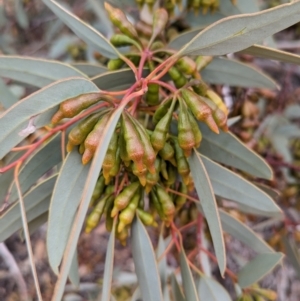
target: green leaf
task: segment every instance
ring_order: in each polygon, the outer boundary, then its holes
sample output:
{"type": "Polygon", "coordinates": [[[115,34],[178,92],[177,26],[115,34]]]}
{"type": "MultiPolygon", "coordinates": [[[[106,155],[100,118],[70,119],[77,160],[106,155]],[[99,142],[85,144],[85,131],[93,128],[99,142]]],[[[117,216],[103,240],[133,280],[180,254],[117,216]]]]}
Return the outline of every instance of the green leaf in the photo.
{"type": "MultiPolygon", "coordinates": [[[[136,82],[135,76],[131,69],[121,69],[123,70],[111,71],[107,72],[100,75],[92,78],[91,80],[96,84],[98,88],[105,90],[109,90],[116,91],[125,89],[129,87],[134,83],[136,82]]],[[[146,68],[143,72],[142,77],[148,76],[149,72],[146,68]]]]}
{"type": "Polygon", "coordinates": [[[247,54],[255,56],[269,59],[276,60],[283,62],[295,64],[300,64],[300,56],[295,54],[280,50],[279,50],[269,47],[258,45],[254,45],[241,51],[240,52],[240,53],[247,54]]]}
{"type": "MultiPolygon", "coordinates": [[[[201,14],[203,13],[196,14],[192,11],[187,13],[184,19],[187,24],[190,25],[191,28],[195,28],[195,27],[199,28],[201,27],[203,29],[209,25],[225,17],[226,17],[226,15],[219,11],[213,13],[201,14]]],[[[223,1],[225,0],[221,0],[223,1]]]]}
{"type": "Polygon", "coordinates": [[[72,77],[85,77],[84,74],[73,67],[67,64],[56,61],[41,59],[34,58],[23,56],[10,56],[0,55],[0,76],[1,76],[15,80],[19,82],[29,84],[41,88],[61,79],[72,77]]]}
{"type": "MultiPolygon", "coordinates": [[[[193,25],[193,27],[197,26],[197,27],[190,30],[186,31],[183,33],[179,34],[173,39],[169,42],[168,47],[169,48],[178,50],[182,47],[187,44],[200,32],[205,28],[205,26],[193,25]]],[[[216,21],[219,20],[218,18],[216,21]]],[[[224,17],[223,15],[222,17],[224,17]]]]}
{"type": "Polygon", "coordinates": [[[154,252],[151,241],[146,230],[144,226],[138,217],[136,217],[132,225],[131,231],[132,249],[133,259],[140,289],[144,301],[163,301],[161,286],[159,275],[154,252]]]}
{"type": "Polygon", "coordinates": [[[259,9],[258,0],[237,0],[237,6],[242,13],[252,13],[257,12],[261,9],[259,9]]]}
{"type": "Polygon", "coordinates": [[[186,298],[186,300],[191,301],[199,301],[199,300],[194,280],[189,266],[185,252],[183,248],[184,247],[181,247],[180,254],[180,264],[182,279],[184,291],[186,298]]]}
{"type": "Polygon", "coordinates": [[[173,273],[171,276],[171,280],[172,292],[174,300],[175,301],[186,301],[186,300],[177,281],[175,274],[173,273]]]}
{"type": "Polygon", "coordinates": [[[284,255],[281,253],[268,253],[264,254],[259,254],[252,260],[242,268],[238,274],[238,282],[241,287],[244,288],[248,287],[260,280],[274,268],[282,261],[284,255]]]}
{"type": "Polygon", "coordinates": [[[242,13],[241,12],[238,7],[238,6],[233,4],[231,1],[232,0],[223,0],[219,2],[221,3],[220,4],[219,9],[224,15],[229,16],[234,15],[242,13]]]}
{"type": "Polygon", "coordinates": [[[102,294],[101,301],[110,301],[113,272],[114,255],[115,245],[115,239],[116,219],[114,222],[113,228],[111,233],[106,251],[106,255],[104,271],[102,290],[102,294]]]}
{"type": "Polygon", "coordinates": [[[65,251],[63,259],[60,273],[59,278],[55,286],[52,301],[61,300],[64,292],[64,287],[67,280],[68,273],[70,269],[72,256],[74,254],[80,234],[88,209],[90,201],[105,155],[110,141],[121,114],[126,104],[124,103],[117,108],[113,113],[110,118],[103,132],[102,136],[99,141],[88,175],[86,179],[86,183],[84,189],[81,193],[81,202],[74,221],[65,251]]]}
{"type": "MultiPolygon", "coordinates": [[[[48,211],[51,194],[54,186],[57,175],[53,175],[53,176],[45,180],[38,185],[32,188],[29,192],[24,195],[24,203],[28,222],[33,220],[42,214],[48,211]]],[[[13,234],[13,233],[22,228],[22,221],[19,202],[17,202],[8,209],[1,215],[0,220],[0,241],[3,241],[13,234]]]]}
{"type": "Polygon", "coordinates": [[[295,241],[291,240],[286,237],[283,238],[285,249],[286,255],[288,259],[291,263],[298,276],[299,279],[300,277],[300,258],[299,251],[295,243],[295,241]]]}
{"type": "Polygon", "coordinates": [[[220,209],[219,212],[223,230],[243,243],[258,253],[263,253],[274,252],[272,248],[262,239],[250,228],[244,223],[240,222],[240,221],[224,211],[220,209]]]}
{"type": "Polygon", "coordinates": [[[69,274],[69,278],[71,283],[77,288],[79,288],[80,283],[79,268],[77,251],[75,251],[75,253],[73,257],[72,263],[69,274]]]}
{"type": "MultiPolygon", "coordinates": [[[[35,154],[30,157],[22,167],[19,174],[19,181],[21,188],[23,194],[39,179],[48,171],[56,165],[62,161],[61,153],[60,144],[61,139],[60,134],[57,134],[44,144],[35,154]]],[[[8,200],[8,204],[14,202],[18,197],[18,193],[15,184],[13,183],[8,200]]]]}
{"type": "Polygon", "coordinates": [[[204,214],[208,224],[217,258],[219,267],[222,275],[224,274],[226,266],[226,259],[225,246],[223,237],[222,228],[220,221],[217,205],[215,198],[213,189],[211,184],[209,175],[203,163],[199,153],[194,150],[189,159],[189,163],[191,171],[194,181],[195,187],[203,209],[204,214]]]}
{"type": "Polygon", "coordinates": [[[0,104],[6,109],[13,105],[14,104],[18,101],[18,99],[10,90],[3,80],[0,77],[0,104]]]}
{"type": "Polygon", "coordinates": [[[16,19],[19,26],[24,29],[28,29],[29,25],[29,22],[28,17],[25,10],[23,6],[23,4],[21,0],[14,0],[14,4],[16,16],[16,19]]]}
{"type": "MultiPolygon", "coordinates": [[[[167,284],[167,277],[168,279],[167,270],[167,263],[166,256],[164,256],[160,261],[158,264],[158,267],[160,278],[162,290],[163,292],[167,284]]],[[[158,244],[156,252],[156,258],[159,259],[161,255],[165,252],[166,246],[166,245],[165,241],[163,237],[163,233],[161,232],[159,236],[158,244]]]]}
{"type": "Polygon", "coordinates": [[[30,119],[32,119],[35,127],[38,128],[50,123],[51,118],[58,108],[57,106],[64,100],[81,94],[95,92],[99,92],[98,88],[93,83],[86,79],[80,78],[71,78],[56,82],[36,92],[21,100],[0,115],[0,126],[1,130],[0,135],[0,142],[1,146],[0,151],[0,159],[2,159],[7,153],[27,136],[31,133],[24,133],[24,137],[18,134],[27,127],[30,119]]]}
{"type": "MultiPolygon", "coordinates": [[[[28,223],[28,225],[29,233],[32,234],[36,231],[43,225],[47,222],[48,218],[48,211],[45,212],[28,223]]],[[[20,233],[21,240],[23,241],[25,240],[23,228],[20,233]]]]}
{"type": "Polygon", "coordinates": [[[201,72],[201,74],[205,82],[216,84],[222,84],[239,87],[243,87],[264,88],[274,89],[278,88],[276,82],[271,78],[262,72],[255,68],[247,64],[239,62],[238,61],[225,58],[214,58],[212,62],[201,72]]]}
{"type": "Polygon", "coordinates": [[[199,150],[200,153],[210,158],[211,159],[227,165],[244,171],[254,176],[271,180],[273,177],[273,173],[270,167],[263,159],[250,149],[231,133],[229,132],[226,133],[221,131],[218,135],[212,132],[207,126],[202,123],[199,123],[203,137],[199,150]]]}
{"type": "Polygon", "coordinates": [[[200,300],[219,301],[232,301],[231,297],[221,284],[214,280],[214,279],[204,276],[200,278],[198,289],[199,298],[200,300]]]}
{"type": "Polygon", "coordinates": [[[300,105],[298,104],[290,104],[292,105],[288,105],[284,111],[285,118],[286,117],[290,119],[293,119],[300,118],[300,105]]]}
{"type": "Polygon", "coordinates": [[[119,57],[119,53],[117,49],[101,34],[92,27],[81,20],[76,16],[67,10],[62,6],[53,0],[42,0],[62,21],[80,38],[88,44],[92,46],[97,50],[103,55],[109,58],[115,58],[119,57]]]}
{"type": "Polygon", "coordinates": [[[269,36],[299,22],[300,2],[297,1],[260,12],[251,14],[239,15],[228,17],[216,22],[199,33],[175,55],[208,55],[217,56],[239,51],[263,40],[269,36]]]}
{"type": "Polygon", "coordinates": [[[208,158],[202,155],[200,155],[208,174],[215,194],[223,198],[242,204],[244,204],[252,208],[257,209],[265,213],[266,216],[273,213],[281,213],[281,210],[276,204],[266,193],[259,189],[254,185],[240,176],[218,164],[214,162],[208,158]]]}
{"type": "Polygon", "coordinates": [[[50,266],[57,275],[59,273],[58,268],[61,262],[68,239],[76,211],[81,200],[81,194],[86,184],[86,180],[89,170],[90,165],[83,165],[81,161],[81,155],[75,150],[68,154],[63,164],[56,182],[52,196],[50,205],[47,238],[47,249],[50,266]]]}
{"type": "Polygon", "coordinates": [[[104,73],[108,71],[106,67],[101,65],[96,64],[86,63],[80,62],[82,63],[72,63],[72,66],[80,71],[90,77],[94,77],[100,74],[104,73]]]}

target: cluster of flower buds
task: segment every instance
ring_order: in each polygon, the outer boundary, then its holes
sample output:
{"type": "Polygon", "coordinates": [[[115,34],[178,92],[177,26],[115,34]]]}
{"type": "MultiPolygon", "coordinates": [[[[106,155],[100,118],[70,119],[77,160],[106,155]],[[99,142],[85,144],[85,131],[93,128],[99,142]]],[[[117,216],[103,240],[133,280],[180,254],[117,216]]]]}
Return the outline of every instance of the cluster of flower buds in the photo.
{"type": "MultiPolygon", "coordinates": [[[[196,61],[186,56],[177,60],[166,71],[169,77],[165,85],[160,85],[161,81],[146,81],[147,90],[142,96],[133,98],[124,110],[110,140],[99,177],[90,204],[90,212],[87,218],[86,231],[89,232],[97,226],[103,216],[105,217],[107,230],[111,231],[114,219],[117,219],[116,234],[121,243],[125,244],[133,218],[137,215],[146,226],[157,226],[156,220],[158,216],[167,226],[171,224],[188,199],[188,194],[194,192],[194,185],[188,161],[192,151],[200,146],[202,137],[198,122],[204,123],[214,132],[219,134],[219,129],[227,132],[227,109],[222,100],[211,88],[202,81],[199,72],[211,61],[211,57],[199,57],[196,61]]],[[[67,152],[73,151],[77,148],[82,157],[82,163],[87,164],[93,158],[112,113],[121,101],[108,93],[99,92],[82,95],[63,101],[52,119],[52,124],[56,124],[67,118],[76,118],[77,122],[68,133],[67,152]],[[85,113],[87,109],[92,111],[89,115],[85,113]]],[[[153,13],[153,27],[148,30],[148,44],[142,41],[141,28],[130,23],[123,12],[106,3],[105,7],[112,22],[120,32],[111,37],[111,41],[116,47],[131,46],[136,52],[127,56],[133,62],[136,57],[151,53],[145,61],[145,65],[152,71],[171,55],[165,48],[164,32],[168,21],[168,14],[162,7],[153,13]],[[153,50],[154,46],[161,50],[153,50]]],[[[109,69],[119,69],[123,64],[123,60],[115,59],[108,62],[109,69]]]]}

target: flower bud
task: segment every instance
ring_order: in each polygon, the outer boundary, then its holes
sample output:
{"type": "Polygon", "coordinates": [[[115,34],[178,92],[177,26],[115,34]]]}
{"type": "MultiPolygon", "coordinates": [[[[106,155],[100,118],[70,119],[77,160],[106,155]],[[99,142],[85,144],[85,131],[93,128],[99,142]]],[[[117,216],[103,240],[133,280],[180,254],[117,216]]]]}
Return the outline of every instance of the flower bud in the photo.
{"type": "Polygon", "coordinates": [[[155,191],[152,189],[150,192],[150,197],[149,195],[150,202],[150,206],[153,206],[157,212],[160,218],[162,219],[164,218],[164,214],[162,208],[162,207],[158,199],[158,197],[155,191]]]}
{"type": "Polygon", "coordinates": [[[60,104],[59,109],[53,116],[51,120],[51,124],[56,124],[64,118],[71,118],[77,115],[82,111],[100,101],[103,96],[102,94],[98,92],[96,93],[90,93],[84,94],[68,99],[64,101],[60,104]]]}
{"type": "Polygon", "coordinates": [[[146,180],[146,184],[145,189],[146,193],[149,193],[154,185],[159,181],[160,164],[160,160],[161,161],[159,157],[157,157],[155,161],[155,173],[147,173],[146,180]]]}
{"type": "Polygon", "coordinates": [[[172,98],[168,98],[162,102],[156,110],[153,116],[153,123],[156,124],[167,114],[168,110],[170,107],[172,103],[172,98]]]}
{"type": "Polygon", "coordinates": [[[227,115],[228,115],[228,110],[226,106],[218,94],[217,94],[212,90],[208,89],[210,90],[207,90],[206,95],[209,99],[213,101],[218,107],[220,109],[227,115]]]}
{"type": "Polygon", "coordinates": [[[173,100],[172,104],[167,113],[157,124],[151,136],[151,143],[155,151],[157,151],[157,152],[163,148],[167,139],[167,136],[172,118],[173,112],[175,105],[176,100],[173,100]]]}
{"type": "Polygon", "coordinates": [[[156,155],[154,150],[150,141],[150,137],[148,133],[142,124],[137,120],[129,115],[130,118],[134,124],[144,146],[144,154],[143,161],[149,171],[154,174],[155,172],[155,163],[156,155]]]}
{"type": "Polygon", "coordinates": [[[101,174],[96,183],[91,199],[90,204],[91,206],[99,199],[103,192],[105,187],[105,180],[102,174],[101,174]]]}
{"type": "Polygon", "coordinates": [[[175,159],[175,153],[174,149],[170,143],[166,142],[163,148],[159,152],[159,154],[161,157],[163,159],[170,162],[171,163],[175,166],[177,166],[175,159]]]}
{"type": "Polygon", "coordinates": [[[148,89],[145,96],[145,100],[148,105],[153,106],[158,104],[159,102],[159,85],[157,84],[150,84],[152,83],[148,84],[148,89]]]}
{"type": "MultiPolygon", "coordinates": [[[[168,21],[168,15],[167,11],[163,8],[159,8],[154,12],[153,16],[152,33],[152,35],[151,40],[153,41],[160,33],[164,32],[166,26],[168,21]]],[[[154,2],[156,1],[151,1],[154,2]]],[[[147,0],[146,1],[147,3],[147,0]]]]}
{"type": "Polygon", "coordinates": [[[122,47],[134,45],[138,48],[139,44],[133,39],[124,34],[114,34],[110,39],[110,41],[114,46],[118,47],[122,47]]]}
{"type": "Polygon", "coordinates": [[[111,71],[120,69],[124,64],[124,61],[122,59],[118,58],[116,59],[110,59],[108,62],[107,66],[108,70],[110,70],[111,71]]]}
{"type": "Polygon", "coordinates": [[[139,208],[137,208],[136,212],[139,217],[144,225],[149,226],[157,227],[158,225],[154,219],[154,217],[149,213],[139,208]]]}
{"type": "Polygon", "coordinates": [[[166,160],[160,160],[160,172],[165,180],[168,180],[169,175],[168,174],[167,169],[167,165],[165,161],[166,160]]]}
{"type": "Polygon", "coordinates": [[[103,115],[103,112],[97,112],[99,113],[92,114],[78,123],[75,127],[73,127],[68,136],[68,140],[67,149],[68,152],[72,151],[72,150],[75,145],[79,145],[84,142],[84,141],[89,133],[91,132],[101,116],[103,115]]]}
{"type": "Polygon", "coordinates": [[[165,190],[165,189],[158,185],[156,185],[155,188],[158,200],[161,205],[162,211],[164,216],[163,220],[165,221],[167,226],[173,221],[173,219],[175,212],[175,207],[172,200],[170,196],[165,190]]]}
{"type": "Polygon", "coordinates": [[[183,73],[188,75],[192,75],[197,70],[196,67],[197,67],[195,61],[190,58],[186,56],[185,56],[181,58],[176,62],[176,67],[183,73]]]}
{"type": "Polygon", "coordinates": [[[178,172],[182,177],[183,181],[187,186],[189,182],[189,180],[190,168],[185,156],[184,155],[183,151],[179,145],[177,139],[173,139],[174,146],[175,150],[175,156],[177,164],[177,168],[178,172]]]}
{"type": "Polygon", "coordinates": [[[179,186],[178,193],[179,191],[182,195],[177,195],[174,202],[175,202],[176,209],[177,211],[181,209],[182,207],[186,202],[187,198],[185,196],[183,196],[188,194],[188,189],[186,185],[183,183],[181,181],[179,186]]]}
{"type": "Polygon", "coordinates": [[[180,88],[184,86],[187,82],[187,80],[183,73],[180,72],[177,68],[173,66],[169,69],[168,73],[173,81],[176,87],[176,88],[180,88]]]}
{"type": "Polygon", "coordinates": [[[170,187],[171,186],[176,182],[177,176],[177,170],[174,166],[169,163],[166,163],[166,168],[168,176],[168,179],[163,181],[164,186],[170,187]]]}
{"type": "Polygon", "coordinates": [[[93,210],[88,216],[86,222],[85,232],[88,233],[90,233],[99,223],[101,218],[104,211],[105,206],[107,201],[110,196],[109,195],[104,197],[97,203],[97,204],[93,210]]]}
{"type": "Polygon", "coordinates": [[[117,8],[112,7],[111,5],[106,2],[105,1],[104,5],[107,12],[112,23],[124,34],[133,39],[138,39],[138,35],[134,27],[128,20],[126,16],[123,12],[123,11],[117,8]]]}
{"type": "Polygon", "coordinates": [[[116,159],[117,150],[118,144],[118,135],[116,131],[113,134],[111,139],[105,156],[102,165],[103,175],[105,179],[106,184],[108,184],[110,180],[110,172],[115,163],[116,159]]]}
{"type": "Polygon", "coordinates": [[[140,197],[141,197],[139,189],[134,195],[131,200],[127,207],[123,210],[121,212],[119,215],[119,221],[117,229],[117,232],[121,232],[125,227],[126,226],[131,224],[135,215],[136,210],[138,206],[140,197]]]}
{"type": "Polygon", "coordinates": [[[195,145],[195,139],[194,134],[191,123],[189,118],[187,109],[182,99],[181,98],[179,99],[180,107],[178,119],[178,141],[179,145],[183,150],[186,157],[190,156],[191,152],[191,151],[195,145]]]}
{"type": "Polygon", "coordinates": [[[98,121],[94,128],[88,135],[84,142],[85,150],[82,157],[82,162],[84,165],[88,163],[92,158],[93,157],[100,140],[102,136],[104,130],[110,117],[110,114],[106,114],[98,121]]]}
{"type": "Polygon", "coordinates": [[[120,148],[118,145],[115,157],[116,158],[112,167],[109,172],[109,176],[111,177],[115,177],[119,173],[121,165],[120,148]]]}
{"type": "Polygon", "coordinates": [[[200,144],[202,140],[202,134],[199,128],[199,126],[193,114],[188,110],[187,110],[190,123],[193,131],[195,142],[195,147],[198,148],[200,147],[200,144]]]}
{"type": "Polygon", "coordinates": [[[196,60],[197,70],[200,71],[204,69],[213,59],[213,57],[211,56],[198,56],[196,60]]]}
{"type": "Polygon", "coordinates": [[[125,227],[121,232],[118,232],[116,233],[116,237],[125,248],[126,245],[129,232],[127,227],[125,227]]]}
{"type": "Polygon", "coordinates": [[[122,190],[122,191],[116,198],[114,202],[114,206],[111,212],[111,216],[113,217],[117,215],[117,213],[125,208],[129,203],[140,186],[140,183],[138,182],[133,182],[122,190]]]}
{"type": "Polygon", "coordinates": [[[126,150],[130,159],[135,162],[138,171],[142,171],[144,168],[143,160],[145,152],[145,149],[140,136],[137,130],[129,117],[126,113],[122,113],[122,122],[124,133],[124,137],[126,145],[126,150]]]}

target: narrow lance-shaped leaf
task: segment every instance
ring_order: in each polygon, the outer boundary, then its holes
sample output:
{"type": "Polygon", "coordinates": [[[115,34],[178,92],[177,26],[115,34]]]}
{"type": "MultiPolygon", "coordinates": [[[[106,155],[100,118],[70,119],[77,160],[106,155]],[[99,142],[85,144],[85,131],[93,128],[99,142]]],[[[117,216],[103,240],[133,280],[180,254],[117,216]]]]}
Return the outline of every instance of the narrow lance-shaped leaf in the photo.
{"type": "Polygon", "coordinates": [[[300,2],[297,1],[260,12],[251,14],[239,15],[228,17],[216,22],[199,33],[187,44],[182,48],[180,50],[176,55],[222,55],[239,51],[263,40],[269,36],[299,22],[300,2]]]}
{"type": "Polygon", "coordinates": [[[109,120],[105,128],[101,137],[97,148],[88,174],[86,179],[85,186],[81,194],[81,202],[74,221],[65,251],[65,254],[63,258],[61,269],[58,280],[55,286],[54,293],[51,301],[61,300],[64,292],[64,287],[67,280],[68,273],[71,266],[72,257],[76,249],[77,244],[80,234],[85,218],[96,182],[107,150],[109,143],[114,131],[120,116],[126,104],[122,104],[114,111],[109,120]]]}
{"type": "Polygon", "coordinates": [[[240,221],[224,211],[220,209],[219,211],[220,215],[221,222],[223,227],[223,230],[235,238],[239,240],[255,251],[259,253],[265,253],[270,252],[270,253],[274,252],[272,248],[262,239],[250,228],[246,225],[240,221]]]}
{"type": "Polygon", "coordinates": [[[142,294],[143,300],[148,301],[163,301],[161,286],[159,275],[154,252],[151,241],[146,230],[144,226],[138,217],[136,217],[132,225],[132,230],[131,234],[132,240],[132,251],[136,274],[137,274],[139,286],[142,294]]]}
{"type": "Polygon", "coordinates": [[[102,288],[103,286],[102,292],[101,301],[110,301],[111,295],[111,290],[113,273],[114,253],[115,248],[115,244],[116,220],[115,220],[113,225],[112,232],[111,232],[108,244],[106,251],[106,255],[104,272],[103,283],[102,288]]]}
{"type": "Polygon", "coordinates": [[[204,276],[200,278],[200,279],[198,287],[199,298],[200,300],[219,301],[232,301],[232,300],[229,294],[221,284],[213,279],[205,276],[204,276]]]}
{"type": "MultiPolygon", "coordinates": [[[[163,292],[167,283],[167,265],[166,256],[165,256],[159,261],[158,266],[160,277],[162,289],[163,292]]],[[[166,248],[166,244],[164,239],[163,236],[162,231],[159,236],[158,247],[157,245],[156,256],[158,260],[160,257],[164,252],[166,248]]]]}
{"type": "Polygon", "coordinates": [[[88,44],[92,46],[102,54],[107,57],[111,58],[115,58],[119,57],[119,53],[117,49],[101,34],[92,27],[79,19],[79,18],[67,10],[62,6],[53,0],[42,0],[70,29],[72,29],[77,36],[82,39],[88,44]]]}
{"type": "Polygon", "coordinates": [[[281,253],[267,253],[265,254],[259,254],[252,260],[242,268],[238,274],[238,282],[241,287],[244,288],[248,287],[253,284],[259,281],[275,267],[280,263],[284,255],[281,253]]]}
{"type": "Polygon", "coordinates": [[[78,288],[80,283],[79,267],[78,262],[78,258],[77,251],[75,251],[75,253],[73,257],[72,264],[70,269],[69,276],[70,281],[74,286],[78,288]]]}
{"type": "Polygon", "coordinates": [[[196,190],[202,206],[209,228],[211,234],[216,255],[218,262],[219,267],[222,275],[224,274],[226,266],[225,246],[223,237],[222,228],[220,221],[217,205],[215,198],[213,189],[210,181],[209,176],[203,163],[199,153],[194,151],[189,159],[189,163],[191,171],[194,181],[196,190]]]}
{"type": "Polygon", "coordinates": [[[288,259],[292,264],[293,267],[297,274],[298,278],[300,278],[300,256],[299,251],[294,241],[290,240],[286,237],[284,238],[285,252],[288,259]]]}
{"type": "MultiPolygon", "coordinates": [[[[42,214],[48,211],[51,196],[57,175],[53,175],[53,176],[49,178],[42,182],[24,195],[24,203],[28,222],[33,220],[42,214]]],[[[0,216],[0,241],[3,241],[11,235],[16,231],[22,228],[22,221],[19,202],[17,202],[0,216]]]]}
{"type": "Polygon", "coordinates": [[[4,157],[7,153],[27,136],[30,134],[29,132],[21,136],[19,133],[26,128],[30,120],[37,129],[49,123],[52,116],[56,110],[59,103],[66,99],[77,96],[81,94],[95,92],[99,92],[99,90],[93,83],[86,79],[80,78],[71,78],[56,82],[36,92],[21,100],[0,115],[0,126],[1,130],[0,135],[0,159],[4,157]]]}
{"type": "Polygon", "coordinates": [[[207,126],[202,123],[199,123],[203,137],[199,150],[200,153],[210,158],[211,159],[230,166],[237,168],[257,177],[268,179],[273,179],[273,173],[270,167],[263,159],[250,149],[231,133],[230,132],[226,133],[221,131],[218,135],[213,133],[207,126]]]}
{"type": "Polygon", "coordinates": [[[174,300],[175,301],[186,301],[186,300],[183,294],[176,278],[175,274],[173,273],[171,276],[171,280],[172,292],[174,300]]]}
{"type": "MultiPolygon", "coordinates": [[[[19,175],[19,181],[21,188],[23,194],[38,180],[48,171],[56,165],[62,161],[61,152],[61,138],[60,134],[57,134],[49,140],[35,153],[23,164],[20,170],[19,175]]],[[[14,182],[10,190],[9,198],[6,200],[10,203],[14,202],[18,197],[17,189],[14,182]]]]}
{"type": "Polygon", "coordinates": [[[258,188],[250,182],[244,179],[237,174],[229,170],[214,162],[208,158],[200,154],[200,156],[206,169],[212,184],[214,193],[219,196],[229,200],[255,208],[266,214],[266,216],[271,213],[275,213],[280,214],[281,210],[271,198],[264,192],[258,188]]]}
{"type": "Polygon", "coordinates": [[[61,62],[37,58],[28,57],[24,56],[10,56],[0,55],[0,76],[12,79],[22,83],[29,84],[33,86],[41,88],[54,82],[65,78],[74,77],[86,77],[82,72],[67,64],[61,62]]]}
{"type": "Polygon", "coordinates": [[[182,279],[184,291],[186,298],[186,300],[191,301],[199,301],[199,299],[196,288],[194,280],[191,272],[183,246],[181,246],[180,255],[180,264],[182,279]]]}
{"type": "Polygon", "coordinates": [[[100,74],[107,72],[108,70],[106,67],[101,65],[88,63],[72,63],[72,66],[85,74],[90,77],[93,77],[100,74]]]}
{"type": "Polygon", "coordinates": [[[240,52],[240,53],[247,54],[255,56],[269,59],[276,60],[283,62],[295,64],[300,64],[300,56],[296,54],[264,46],[258,45],[254,45],[241,51],[240,52]]]}
{"type": "MultiPolygon", "coordinates": [[[[136,82],[135,76],[131,69],[121,69],[123,70],[112,71],[104,73],[98,76],[96,76],[90,79],[98,86],[98,88],[105,90],[120,90],[125,89],[129,87],[134,83],[136,82]]],[[[149,72],[146,68],[143,72],[142,77],[148,76],[149,72]]]]}
{"type": "Polygon", "coordinates": [[[6,109],[8,108],[18,101],[18,98],[10,91],[8,87],[2,79],[0,77],[0,94],[1,92],[0,101],[1,106],[2,106],[6,109]]]}
{"type": "Polygon", "coordinates": [[[88,174],[90,165],[83,165],[81,161],[81,156],[75,149],[67,156],[61,169],[57,180],[54,189],[50,205],[47,238],[47,249],[50,266],[57,275],[58,273],[58,268],[61,262],[68,239],[76,211],[81,200],[81,194],[86,184],[86,178],[88,174]]]}
{"type": "Polygon", "coordinates": [[[274,89],[278,88],[276,82],[271,78],[262,72],[255,68],[247,64],[239,62],[238,61],[225,58],[214,58],[212,62],[201,72],[201,74],[205,82],[216,84],[222,84],[239,87],[244,87],[265,88],[274,89]]]}

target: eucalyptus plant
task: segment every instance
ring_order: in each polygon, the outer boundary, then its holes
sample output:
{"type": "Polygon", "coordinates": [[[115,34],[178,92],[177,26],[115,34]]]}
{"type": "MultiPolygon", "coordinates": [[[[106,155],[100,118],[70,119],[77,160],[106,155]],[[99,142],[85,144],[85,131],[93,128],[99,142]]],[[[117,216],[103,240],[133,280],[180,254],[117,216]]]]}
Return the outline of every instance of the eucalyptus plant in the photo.
{"type": "Polygon", "coordinates": [[[98,51],[107,65],[84,63],[72,65],[56,61],[14,56],[0,56],[0,75],[40,89],[19,101],[7,98],[0,100],[4,110],[0,117],[0,156],[2,164],[0,178],[2,213],[0,220],[0,238],[2,242],[16,231],[23,228],[39,300],[42,300],[31,249],[30,234],[44,223],[48,221],[47,248],[50,266],[58,276],[52,300],[61,300],[68,276],[73,283],[78,284],[77,242],[83,227],[88,234],[104,220],[110,235],[107,251],[101,301],[110,300],[112,280],[115,240],[131,247],[142,300],[170,300],[170,292],[175,300],[231,300],[229,294],[211,275],[209,271],[191,260],[201,252],[218,265],[221,275],[231,279],[236,289],[239,300],[275,300],[274,292],[260,287],[257,282],[282,260],[283,254],[275,252],[250,228],[230,214],[224,200],[232,201],[243,212],[266,217],[282,217],[282,212],[272,198],[272,190],[258,185],[255,178],[271,180],[274,174],[266,162],[230,133],[229,128],[236,120],[228,118],[228,108],[212,85],[228,85],[246,87],[277,89],[277,85],[270,77],[251,66],[223,56],[230,53],[241,52],[263,57],[299,64],[299,56],[257,44],[277,32],[299,22],[300,0],[260,12],[236,15],[224,18],[206,27],[193,28],[170,39],[168,33],[175,19],[192,7],[195,21],[198,12],[215,14],[224,7],[237,10],[235,1],[161,1],[137,1],[142,10],[146,9],[149,23],[129,21],[125,13],[114,4],[103,3],[107,14],[116,31],[109,39],[78,18],[54,0],[42,0],[81,39],[98,51]],[[257,255],[236,274],[227,268],[223,231],[233,236],[254,250],[257,255]],[[201,244],[187,256],[182,232],[186,229],[195,229],[195,236],[203,236],[205,229],[204,218],[210,233],[214,254],[201,244]],[[166,256],[173,246],[178,255],[183,291],[175,273],[169,277],[166,272],[166,256]],[[145,226],[160,228],[160,237],[156,255],[145,226]]]}

